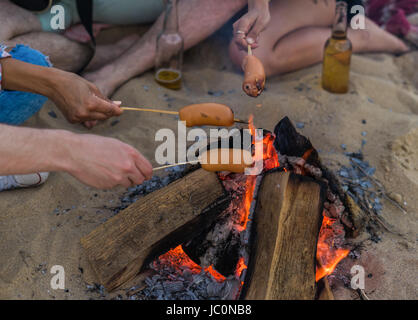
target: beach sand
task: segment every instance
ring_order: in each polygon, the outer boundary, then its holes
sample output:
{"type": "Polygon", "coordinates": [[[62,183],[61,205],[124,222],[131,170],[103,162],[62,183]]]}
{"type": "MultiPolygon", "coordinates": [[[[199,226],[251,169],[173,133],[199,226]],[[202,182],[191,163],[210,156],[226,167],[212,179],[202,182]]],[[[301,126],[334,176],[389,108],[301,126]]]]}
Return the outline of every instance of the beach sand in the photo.
{"type": "MultiPolygon", "coordinates": [[[[177,110],[187,104],[211,101],[230,105],[239,119],[246,119],[253,113],[256,127],[272,130],[279,120],[287,115],[294,123],[300,122],[305,125],[298,131],[311,139],[325,165],[334,170],[348,163],[340,144],[345,144],[350,152],[360,150],[362,138],[367,141],[363,149],[365,159],[377,168],[376,175],[388,191],[400,194],[408,214],[403,213],[388,202],[384,203],[383,217],[400,236],[383,230],[379,234],[382,240],[377,243],[367,240],[368,233],[362,233],[363,247],[359,260],[346,259],[341,265],[349,269],[354,264],[361,264],[367,273],[365,291],[370,299],[418,299],[418,284],[416,278],[418,263],[416,245],[418,200],[418,51],[412,52],[400,57],[384,54],[353,55],[350,92],[344,95],[333,95],[320,88],[321,64],[292,73],[268,79],[265,92],[258,99],[250,98],[241,91],[242,74],[231,65],[227,52],[227,38],[220,32],[191,50],[185,55],[184,76],[184,88],[180,91],[172,91],[160,87],[153,81],[153,73],[149,72],[126,83],[113,95],[113,100],[121,100],[125,106],[141,106],[171,110],[177,110]],[[219,92],[216,97],[207,92],[219,92]]],[[[102,296],[96,292],[90,292],[87,286],[98,282],[81,249],[80,239],[113,215],[107,208],[117,206],[124,189],[101,191],[86,187],[67,174],[53,172],[46,184],[34,189],[0,192],[0,250],[1,254],[0,273],[0,299],[70,299],[113,298],[115,294],[102,296]],[[64,266],[67,290],[53,290],[50,285],[51,275],[50,270],[53,265],[64,266]]],[[[24,125],[45,128],[60,128],[82,133],[91,133],[113,137],[135,146],[155,165],[154,152],[158,144],[154,139],[155,132],[163,127],[176,130],[177,122],[174,116],[126,111],[120,118],[108,120],[89,131],[80,125],[69,125],[54,105],[49,101],[38,114],[24,125]]],[[[333,291],[337,299],[358,299],[357,292],[337,286],[333,291]]]]}

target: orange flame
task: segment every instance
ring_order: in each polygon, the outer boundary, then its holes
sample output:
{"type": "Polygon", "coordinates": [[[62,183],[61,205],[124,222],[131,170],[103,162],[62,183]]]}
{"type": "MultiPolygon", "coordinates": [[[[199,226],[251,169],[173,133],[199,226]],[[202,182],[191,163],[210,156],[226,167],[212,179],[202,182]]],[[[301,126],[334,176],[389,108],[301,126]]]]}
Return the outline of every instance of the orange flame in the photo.
{"type": "Polygon", "coordinates": [[[183,266],[187,266],[192,272],[196,274],[200,273],[202,268],[192,260],[190,258],[184,251],[181,244],[175,248],[170,250],[158,258],[159,261],[169,261],[171,266],[172,265],[176,269],[182,269],[179,267],[183,266]]]}
{"type": "Polygon", "coordinates": [[[317,246],[317,260],[316,281],[318,281],[325,276],[332,274],[332,273],[340,261],[346,257],[349,254],[350,250],[338,248],[334,248],[331,243],[330,245],[328,240],[332,239],[332,226],[336,221],[336,219],[332,219],[324,215],[317,246]]]}
{"type": "MultiPolygon", "coordinates": [[[[187,266],[194,274],[198,274],[202,271],[202,267],[194,262],[184,251],[181,244],[175,248],[170,250],[157,258],[161,261],[169,261],[170,265],[181,271],[181,267],[187,266]]],[[[215,270],[212,265],[204,269],[204,271],[212,275],[215,280],[219,282],[222,282],[226,280],[224,276],[215,270]]]]}
{"type": "Polygon", "coordinates": [[[237,265],[236,270],[236,274],[235,274],[238,279],[240,278],[242,273],[244,269],[247,269],[247,265],[245,264],[244,257],[241,257],[238,262],[237,265]]]}
{"type": "MultiPolygon", "coordinates": [[[[245,193],[241,209],[239,213],[241,218],[240,219],[240,226],[237,228],[240,233],[247,228],[248,218],[254,193],[256,182],[256,176],[247,176],[245,189],[245,193]]],[[[272,169],[279,166],[278,155],[273,144],[274,140],[274,136],[269,133],[263,139],[263,154],[262,159],[254,159],[254,161],[263,160],[263,164],[265,169],[272,169]]],[[[253,115],[250,115],[249,120],[249,128],[251,135],[255,138],[256,129],[253,122],[253,115]]]]}

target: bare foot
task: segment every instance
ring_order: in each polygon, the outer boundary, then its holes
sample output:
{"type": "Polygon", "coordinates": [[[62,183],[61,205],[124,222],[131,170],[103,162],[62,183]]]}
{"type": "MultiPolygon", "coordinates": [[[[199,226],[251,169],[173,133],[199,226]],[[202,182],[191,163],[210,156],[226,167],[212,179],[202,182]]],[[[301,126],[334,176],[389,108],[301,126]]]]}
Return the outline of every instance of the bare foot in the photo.
{"type": "Polygon", "coordinates": [[[100,68],[106,64],[120,56],[135,43],[141,39],[139,35],[135,33],[128,35],[123,38],[116,43],[101,45],[97,45],[96,48],[95,54],[92,60],[86,68],[84,72],[90,72],[96,70],[100,68]]]}
{"type": "Polygon", "coordinates": [[[409,50],[408,46],[399,38],[386,31],[377,25],[373,22],[367,18],[366,23],[366,30],[359,30],[353,31],[354,36],[356,34],[361,36],[363,41],[361,41],[363,48],[359,51],[368,52],[380,52],[401,53],[405,52],[409,50]]]}
{"type": "Polygon", "coordinates": [[[97,70],[92,72],[86,72],[83,76],[88,80],[94,83],[101,91],[105,96],[110,97],[117,88],[130,79],[139,75],[153,67],[155,56],[155,44],[151,41],[144,41],[139,44],[139,47],[135,47],[138,43],[131,47],[120,56],[97,70]]]}
{"type": "Polygon", "coordinates": [[[109,98],[113,93],[122,83],[115,82],[113,75],[116,71],[113,66],[113,64],[108,64],[97,70],[92,72],[88,72],[82,75],[84,78],[96,85],[103,95],[109,98]]]}

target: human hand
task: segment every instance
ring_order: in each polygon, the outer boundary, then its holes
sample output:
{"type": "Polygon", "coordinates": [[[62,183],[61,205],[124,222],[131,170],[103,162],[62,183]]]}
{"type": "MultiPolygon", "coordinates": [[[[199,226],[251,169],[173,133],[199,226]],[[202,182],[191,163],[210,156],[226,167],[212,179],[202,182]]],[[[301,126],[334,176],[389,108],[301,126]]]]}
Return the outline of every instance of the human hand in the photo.
{"type": "Polygon", "coordinates": [[[247,50],[249,44],[253,50],[258,47],[257,39],[259,35],[267,26],[270,20],[269,0],[249,0],[248,8],[249,7],[248,13],[243,16],[237,21],[233,25],[234,36],[234,40],[238,47],[243,50],[247,50]]]}
{"type": "Polygon", "coordinates": [[[96,120],[105,120],[111,117],[121,115],[123,111],[120,108],[120,104],[113,102],[106,98],[94,84],[86,80],[75,74],[66,72],[61,72],[56,75],[54,90],[50,98],[54,102],[70,123],[74,123],[87,122],[87,126],[94,124],[96,120]]]}
{"type": "Polygon", "coordinates": [[[127,188],[136,185],[140,184],[152,177],[152,167],[150,163],[141,153],[131,146],[116,139],[87,134],[85,135],[71,134],[70,138],[66,140],[66,144],[65,148],[68,150],[66,160],[65,170],[83,183],[96,188],[103,189],[109,189],[120,185],[127,188]]]}

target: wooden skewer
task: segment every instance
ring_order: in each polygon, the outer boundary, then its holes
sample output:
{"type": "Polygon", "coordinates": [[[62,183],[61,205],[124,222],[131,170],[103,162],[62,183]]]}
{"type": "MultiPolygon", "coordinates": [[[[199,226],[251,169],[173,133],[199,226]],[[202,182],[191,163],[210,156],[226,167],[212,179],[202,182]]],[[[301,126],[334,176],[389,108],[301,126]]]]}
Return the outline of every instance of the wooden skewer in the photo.
{"type": "Polygon", "coordinates": [[[251,45],[248,45],[248,55],[252,55],[252,50],[251,45]]]}
{"type": "Polygon", "coordinates": [[[198,161],[191,161],[189,162],[177,163],[163,166],[159,167],[153,168],[153,171],[156,171],[176,166],[190,164],[195,164],[200,162],[198,161]]]}
{"type": "MultiPolygon", "coordinates": [[[[162,110],[158,109],[143,108],[131,107],[121,107],[122,110],[136,111],[147,112],[151,112],[167,114],[175,115],[179,115],[179,112],[175,111],[162,110]]],[[[246,124],[250,124],[249,123],[243,120],[238,119],[234,118],[234,122],[246,124]]]]}
{"type": "Polygon", "coordinates": [[[162,113],[167,114],[178,115],[179,113],[180,112],[164,110],[155,109],[143,108],[125,107],[121,107],[122,111],[123,110],[139,111],[148,112],[162,113]]]}

